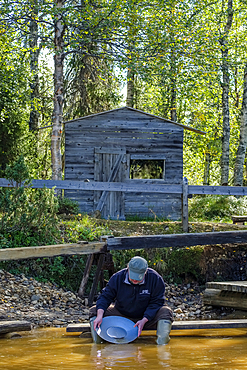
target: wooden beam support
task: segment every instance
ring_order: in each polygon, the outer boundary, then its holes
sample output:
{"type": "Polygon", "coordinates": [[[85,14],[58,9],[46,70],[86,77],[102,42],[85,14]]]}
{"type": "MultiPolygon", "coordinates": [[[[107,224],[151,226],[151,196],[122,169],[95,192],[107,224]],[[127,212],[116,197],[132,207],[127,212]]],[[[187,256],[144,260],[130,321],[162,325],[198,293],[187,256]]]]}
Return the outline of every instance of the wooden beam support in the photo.
{"type": "Polygon", "coordinates": [[[123,237],[109,238],[107,241],[107,250],[121,250],[151,248],[179,247],[183,247],[201,245],[211,245],[231,243],[247,243],[247,231],[228,231],[224,232],[193,233],[176,234],[158,235],[141,236],[133,237],[123,237]]]}
{"type": "Polygon", "coordinates": [[[104,263],[105,258],[105,254],[103,253],[101,253],[99,257],[99,258],[96,271],[93,282],[90,293],[89,292],[88,302],[89,306],[91,306],[93,302],[94,298],[97,288],[100,276],[101,271],[104,263]]]}
{"type": "Polygon", "coordinates": [[[18,248],[14,248],[0,249],[0,261],[11,260],[17,260],[33,258],[48,257],[52,257],[62,255],[80,255],[87,254],[96,253],[100,252],[105,245],[105,242],[91,242],[93,243],[81,242],[83,243],[63,244],[54,245],[46,246],[28,247],[18,248]]]}
{"type": "Polygon", "coordinates": [[[85,291],[87,283],[91,269],[94,257],[94,255],[92,254],[90,254],[87,259],[87,260],[83,276],[78,292],[78,296],[83,299],[85,291]]]}

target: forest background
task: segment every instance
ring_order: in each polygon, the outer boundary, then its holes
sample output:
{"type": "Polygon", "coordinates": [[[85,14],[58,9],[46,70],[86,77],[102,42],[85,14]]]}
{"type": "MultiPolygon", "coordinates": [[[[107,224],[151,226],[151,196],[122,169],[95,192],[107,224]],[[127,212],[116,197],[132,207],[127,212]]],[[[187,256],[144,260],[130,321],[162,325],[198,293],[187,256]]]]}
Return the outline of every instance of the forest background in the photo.
{"type": "Polygon", "coordinates": [[[63,179],[63,122],[75,118],[125,105],[170,119],[206,132],[204,137],[185,130],[184,147],[184,173],[190,184],[202,184],[239,185],[246,184],[247,174],[245,155],[247,139],[247,102],[246,0],[190,1],[162,0],[149,2],[141,0],[52,1],[40,0],[23,1],[1,0],[0,5],[0,148],[1,178],[7,166],[23,154],[33,177],[43,179],[63,179]],[[123,97],[123,85],[127,92],[126,103],[123,97]],[[54,67],[50,62],[52,56],[54,60],[54,67]]]}
{"type": "MultiPolygon", "coordinates": [[[[246,38],[247,30],[246,13],[247,5],[245,0],[189,1],[163,0],[148,2],[144,0],[89,0],[73,1],[67,0],[41,1],[0,0],[0,177],[21,179],[29,178],[58,180],[63,179],[64,121],[126,105],[205,131],[205,135],[198,135],[188,130],[184,131],[184,173],[190,184],[219,185],[247,185],[246,147],[247,143],[247,53],[246,38]]],[[[61,241],[64,236],[56,234],[55,216],[58,206],[50,193],[35,192],[21,193],[21,189],[15,189],[16,193],[1,192],[1,209],[2,215],[0,229],[1,247],[48,244],[61,241]]],[[[237,207],[238,199],[232,200],[231,206],[223,199],[217,207],[217,217],[222,219],[237,207]]],[[[98,232],[86,222],[86,226],[76,225],[75,229],[81,227],[78,237],[91,240],[98,237],[98,232]]],[[[56,258],[52,269],[58,274],[63,268],[64,259],[56,258]]],[[[73,227],[67,225],[64,229],[68,240],[73,242],[73,227]]],[[[207,209],[205,198],[202,205],[194,209],[207,209]]]]}

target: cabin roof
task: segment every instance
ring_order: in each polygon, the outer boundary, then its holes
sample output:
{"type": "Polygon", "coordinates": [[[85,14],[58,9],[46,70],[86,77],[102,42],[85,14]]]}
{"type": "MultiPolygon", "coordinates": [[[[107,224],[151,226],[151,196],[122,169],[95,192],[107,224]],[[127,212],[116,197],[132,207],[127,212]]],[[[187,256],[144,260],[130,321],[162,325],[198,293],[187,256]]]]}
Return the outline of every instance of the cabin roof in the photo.
{"type": "Polygon", "coordinates": [[[141,113],[142,114],[162,120],[165,122],[169,122],[173,124],[181,127],[181,128],[195,132],[199,134],[205,135],[207,133],[206,132],[187,126],[171,120],[158,116],[130,107],[124,106],[126,107],[122,107],[106,111],[89,115],[64,122],[66,124],[80,120],[84,120],[88,118],[100,115],[108,114],[107,113],[116,111],[121,110],[130,110],[141,113]]]}

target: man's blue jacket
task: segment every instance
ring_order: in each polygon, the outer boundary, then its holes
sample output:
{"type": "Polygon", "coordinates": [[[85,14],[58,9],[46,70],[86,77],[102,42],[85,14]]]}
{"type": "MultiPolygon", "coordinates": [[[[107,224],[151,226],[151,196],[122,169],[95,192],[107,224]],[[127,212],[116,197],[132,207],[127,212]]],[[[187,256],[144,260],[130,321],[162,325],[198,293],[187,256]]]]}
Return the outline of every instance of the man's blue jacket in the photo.
{"type": "Polygon", "coordinates": [[[157,272],[150,268],[147,269],[144,280],[142,283],[135,285],[129,282],[128,277],[128,270],[126,268],[114,274],[110,279],[107,285],[103,290],[96,303],[96,309],[102,309],[105,311],[111,303],[115,302],[116,309],[123,315],[129,318],[141,318],[145,317],[150,321],[154,318],[157,312],[164,304],[165,300],[164,296],[165,290],[165,284],[162,277],[157,272]]]}

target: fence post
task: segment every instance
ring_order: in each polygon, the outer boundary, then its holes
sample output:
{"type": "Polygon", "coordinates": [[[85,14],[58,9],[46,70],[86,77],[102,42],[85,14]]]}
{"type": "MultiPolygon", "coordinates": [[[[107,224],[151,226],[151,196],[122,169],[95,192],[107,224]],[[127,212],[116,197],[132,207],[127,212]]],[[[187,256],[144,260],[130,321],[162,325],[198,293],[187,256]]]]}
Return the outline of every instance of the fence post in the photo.
{"type": "Polygon", "coordinates": [[[184,232],[188,232],[188,181],[186,177],[183,178],[183,182],[182,191],[183,191],[182,196],[182,222],[183,230],[184,232]]]}

